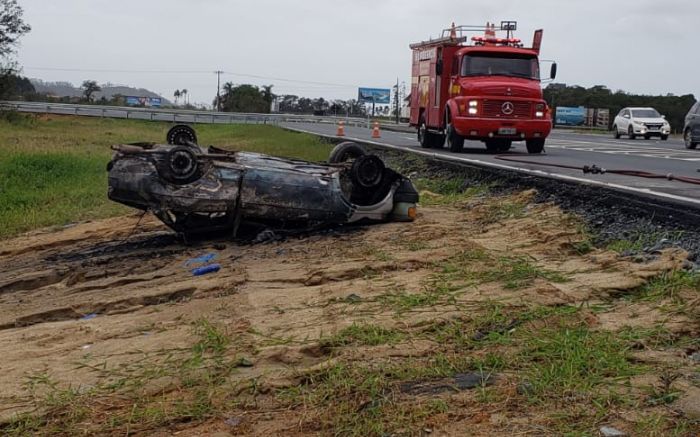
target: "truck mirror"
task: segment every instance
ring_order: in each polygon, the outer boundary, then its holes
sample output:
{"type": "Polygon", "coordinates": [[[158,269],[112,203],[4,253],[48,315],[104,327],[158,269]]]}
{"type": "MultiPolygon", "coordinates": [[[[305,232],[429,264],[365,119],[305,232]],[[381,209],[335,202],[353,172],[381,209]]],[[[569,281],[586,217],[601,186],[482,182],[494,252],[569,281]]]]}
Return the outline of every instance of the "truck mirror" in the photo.
{"type": "Polygon", "coordinates": [[[555,79],[557,74],[557,64],[556,62],[552,64],[550,72],[550,77],[551,79],[555,79]]]}
{"type": "Polygon", "coordinates": [[[436,74],[437,75],[441,75],[443,71],[443,63],[442,59],[438,59],[436,63],[436,68],[435,66],[436,74]]]}

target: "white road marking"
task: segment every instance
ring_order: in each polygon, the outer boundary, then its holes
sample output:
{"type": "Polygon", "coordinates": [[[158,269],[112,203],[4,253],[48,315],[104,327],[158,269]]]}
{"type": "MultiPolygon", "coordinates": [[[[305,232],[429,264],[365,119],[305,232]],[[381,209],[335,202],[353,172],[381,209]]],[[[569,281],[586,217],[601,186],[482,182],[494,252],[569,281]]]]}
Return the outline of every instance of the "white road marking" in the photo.
{"type": "Polygon", "coordinates": [[[672,149],[643,144],[634,144],[627,142],[608,142],[610,141],[597,142],[580,140],[558,139],[552,139],[547,142],[547,147],[579,151],[610,154],[628,155],[634,155],[644,157],[679,160],[695,162],[700,160],[700,155],[696,152],[672,149]]]}

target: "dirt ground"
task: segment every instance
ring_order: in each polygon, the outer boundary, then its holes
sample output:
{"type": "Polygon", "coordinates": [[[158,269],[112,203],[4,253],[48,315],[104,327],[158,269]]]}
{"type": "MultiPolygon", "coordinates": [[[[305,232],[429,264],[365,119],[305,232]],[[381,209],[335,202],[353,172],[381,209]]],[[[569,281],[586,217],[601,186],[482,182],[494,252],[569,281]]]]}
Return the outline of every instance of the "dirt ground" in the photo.
{"type": "MultiPolygon", "coordinates": [[[[424,206],[414,224],[392,223],[289,238],[285,241],[253,245],[222,241],[183,245],[154,218],[130,216],[79,224],[56,231],[41,231],[2,242],[0,249],[0,418],[10,424],[24,413],[51,417],[27,427],[38,433],[146,435],[305,435],[352,434],[353,425],[338,422],[332,397],[319,402],[316,390],[287,401],[294,388],[302,391],[316,383],[313,376],[334,367],[427,362],[439,354],[456,354],[426,328],[458,320],[473,322],[495,307],[506,313],[533,308],[579,308],[578,316],[591,331],[649,330],[661,326],[671,335],[697,338],[698,320],[688,311],[666,311],[670,301],[629,301],[622,298],[643,286],[649,279],[681,267],[686,253],[670,250],[641,263],[599,249],[579,250],[583,236],[575,221],[554,206],[529,204],[530,192],[493,200],[479,200],[467,206],[424,206]],[[182,381],[181,374],[153,369],[182,369],[172,362],[185,362],[202,343],[205,357],[216,356],[235,364],[210,386],[206,412],[177,416],[178,399],[190,399],[193,385],[182,381]],[[222,270],[203,276],[192,276],[188,259],[212,253],[222,270]],[[361,325],[386,328],[389,340],[360,341],[347,330],[361,325]],[[136,400],[151,397],[166,411],[135,416],[136,400]],[[82,395],[89,396],[78,415],[74,409],[82,395]],[[517,214],[503,213],[505,205],[521,206],[517,214]],[[129,375],[142,382],[138,387],[128,387],[129,375]],[[469,264],[469,274],[452,274],[469,264]],[[516,263],[525,273],[513,275],[516,263]]],[[[483,391],[402,390],[392,405],[403,406],[441,400],[440,409],[412,413],[410,420],[398,413],[396,427],[383,415],[385,435],[467,435],[558,434],[560,430],[547,402],[529,404],[520,397],[520,373],[501,365],[492,401],[478,398],[483,391]]],[[[647,411],[669,420],[691,417],[698,390],[697,368],[688,357],[693,351],[677,347],[645,346],[631,352],[636,362],[649,364],[659,360],[676,371],[673,383],[680,394],[661,407],[618,403],[605,416],[585,423],[608,424],[634,434],[647,411]]],[[[632,387],[654,386],[660,376],[647,373],[631,377],[632,387]]],[[[362,415],[367,402],[352,398],[353,414],[362,415]]],[[[487,352],[477,349],[459,353],[470,360],[487,352]]],[[[435,376],[420,375],[410,384],[436,381],[435,376]]],[[[488,353],[504,349],[513,350],[518,346],[493,344],[488,353]]],[[[686,424],[681,434],[698,430],[686,424]]],[[[675,422],[658,427],[663,434],[675,422]]],[[[346,391],[336,388],[339,398],[346,391]]]]}

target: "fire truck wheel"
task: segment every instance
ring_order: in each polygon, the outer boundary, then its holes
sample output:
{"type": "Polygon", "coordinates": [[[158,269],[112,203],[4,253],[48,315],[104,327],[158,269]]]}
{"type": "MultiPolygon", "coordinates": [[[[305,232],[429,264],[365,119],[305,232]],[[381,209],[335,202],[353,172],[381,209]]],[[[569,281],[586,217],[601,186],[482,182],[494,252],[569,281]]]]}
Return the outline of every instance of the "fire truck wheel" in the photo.
{"type": "Polygon", "coordinates": [[[452,124],[448,122],[446,130],[446,140],[450,151],[457,153],[462,151],[464,146],[464,137],[463,137],[457,133],[452,124]]]}
{"type": "Polygon", "coordinates": [[[531,140],[527,140],[526,142],[526,146],[528,153],[533,154],[540,153],[544,150],[545,140],[543,139],[535,139],[531,140]]]}
{"type": "Polygon", "coordinates": [[[433,144],[431,136],[427,129],[427,127],[424,116],[421,116],[418,128],[417,134],[417,138],[422,148],[432,148],[433,144]]]}

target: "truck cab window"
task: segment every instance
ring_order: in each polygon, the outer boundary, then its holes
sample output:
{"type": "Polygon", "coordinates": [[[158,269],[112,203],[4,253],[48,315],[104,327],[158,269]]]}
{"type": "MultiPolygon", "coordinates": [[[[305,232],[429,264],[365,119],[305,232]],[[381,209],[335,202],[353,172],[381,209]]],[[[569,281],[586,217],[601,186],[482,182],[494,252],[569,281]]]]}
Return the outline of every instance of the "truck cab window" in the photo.
{"type": "Polygon", "coordinates": [[[478,52],[467,55],[463,59],[461,74],[463,76],[499,76],[520,77],[535,80],[540,80],[539,63],[536,57],[526,55],[499,53],[478,52]]]}

